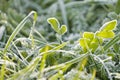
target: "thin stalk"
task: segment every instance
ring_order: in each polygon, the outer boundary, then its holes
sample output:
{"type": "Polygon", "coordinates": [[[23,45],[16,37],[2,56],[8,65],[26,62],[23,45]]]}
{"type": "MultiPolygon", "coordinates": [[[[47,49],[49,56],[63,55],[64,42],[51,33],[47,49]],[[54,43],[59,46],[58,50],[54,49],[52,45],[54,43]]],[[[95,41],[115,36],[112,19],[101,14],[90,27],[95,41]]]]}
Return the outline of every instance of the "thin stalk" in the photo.
{"type": "Polygon", "coordinates": [[[33,50],[35,47],[35,43],[33,35],[34,31],[37,18],[37,13],[35,13],[33,24],[32,29],[31,27],[31,31],[29,37],[30,39],[31,37],[32,42],[32,46],[33,50]]]}
{"type": "Polygon", "coordinates": [[[34,28],[35,33],[37,33],[43,40],[44,41],[47,43],[48,43],[46,39],[44,38],[42,34],[35,29],[34,28]]]}
{"type": "Polygon", "coordinates": [[[21,54],[16,45],[14,44],[14,42],[12,42],[12,44],[15,48],[18,53],[18,55],[15,54],[13,54],[17,56],[17,57],[22,63],[24,63],[25,65],[28,65],[28,63],[21,54]],[[18,56],[18,55],[20,55],[18,56]],[[21,56],[19,57],[19,56],[21,56]]]}

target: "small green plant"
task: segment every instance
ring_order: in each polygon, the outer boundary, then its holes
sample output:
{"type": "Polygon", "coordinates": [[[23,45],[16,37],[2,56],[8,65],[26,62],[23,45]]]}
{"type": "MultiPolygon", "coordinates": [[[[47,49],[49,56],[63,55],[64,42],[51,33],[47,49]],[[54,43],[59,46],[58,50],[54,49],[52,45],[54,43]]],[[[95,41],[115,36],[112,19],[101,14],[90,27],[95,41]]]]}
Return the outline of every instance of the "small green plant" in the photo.
{"type": "Polygon", "coordinates": [[[55,18],[50,18],[47,20],[48,22],[54,30],[55,31],[60,35],[64,35],[67,31],[67,29],[66,25],[62,25],[60,28],[60,24],[59,21],[55,18]]]}
{"type": "Polygon", "coordinates": [[[84,52],[88,52],[86,51],[91,50],[93,53],[99,46],[100,45],[103,43],[104,39],[106,39],[113,38],[115,35],[116,34],[112,31],[116,28],[117,22],[117,20],[113,20],[111,21],[110,21],[104,24],[100,29],[101,30],[94,32],[96,33],[90,32],[84,32],[83,34],[83,38],[81,38],[79,42],[80,42],[80,46],[82,47],[84,52]]]}
{"type": "Polygon", "coordinates": [[[61,25],[61,28],[60,25],[59,21],[55,18],[48,18],[47,20],[48,22],[56,33],[57,33],[56,36],[59,42],[62,43],[63,42],[62,39],[62,35],[63,35],[67,32],[67,28],[66,25],[61,25]]]}

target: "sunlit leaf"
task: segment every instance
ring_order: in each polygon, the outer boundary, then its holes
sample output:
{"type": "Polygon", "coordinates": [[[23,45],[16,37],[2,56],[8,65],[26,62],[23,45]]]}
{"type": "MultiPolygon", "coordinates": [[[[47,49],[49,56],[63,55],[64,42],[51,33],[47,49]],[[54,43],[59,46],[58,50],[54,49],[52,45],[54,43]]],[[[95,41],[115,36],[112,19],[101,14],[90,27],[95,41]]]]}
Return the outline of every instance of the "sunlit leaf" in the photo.
{"type": "Polygon", "coordinates": [[[81,38],[79,42],[80,42],[80,46],[85,47],[87,47],[89,45],[90,41],[89,39],[81,38]]]}
{"type": "Polygon", "coordinates": [[[97,31],[96,36],[106,38],[113,38],[115,35],[116,34],[112,31],[97,31]]]}
{"type": "Polygon", "coordinates": [[[103,44],[101,43],[103,43],[103,39],[101,38],[94,38],[91,43],[103,44]]]}
{"type": "Polygon", "coordinates": [[[102,44],[103,42],[103,38],[99,37],[96,38],[99,44],[102,44]]]}
{"type": "Polygon", "coordinates": [[[83,34],[83,38],[91,39],[91,41],[94,37],[94,33],[92,32],[84,32],[83,34]]]}
{"type": "Polygon", "coordinates": [[[114,30],[115,29],[117,24],[117,20],[113,20],[111,21],[110,21],[104,24],[100,29],[102,31],[114,30]]]}

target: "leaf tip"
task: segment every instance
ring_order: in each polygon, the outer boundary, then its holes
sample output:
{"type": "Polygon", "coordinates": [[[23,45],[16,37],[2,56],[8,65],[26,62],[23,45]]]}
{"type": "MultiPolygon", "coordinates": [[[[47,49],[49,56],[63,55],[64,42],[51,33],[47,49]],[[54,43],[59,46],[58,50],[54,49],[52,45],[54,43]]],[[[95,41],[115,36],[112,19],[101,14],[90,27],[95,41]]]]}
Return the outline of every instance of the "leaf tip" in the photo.
{"type": "Polygon", "coordinates": [[[53,20],[57,22],[59,21],[54,17],[50,18],[48,18],[47,21],[49,23],[51,23],[53,20]]]}

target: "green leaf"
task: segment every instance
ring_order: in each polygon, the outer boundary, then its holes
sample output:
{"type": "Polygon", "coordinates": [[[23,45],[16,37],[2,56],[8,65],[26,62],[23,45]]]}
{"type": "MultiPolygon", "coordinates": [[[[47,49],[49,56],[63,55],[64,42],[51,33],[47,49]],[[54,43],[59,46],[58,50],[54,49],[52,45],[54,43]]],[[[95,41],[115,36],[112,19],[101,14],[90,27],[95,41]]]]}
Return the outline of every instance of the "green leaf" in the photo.
{"type": "Polygon", "coordinates": [[[92,51],[93,52],[97,49],[99,45],[103,43],[103,39],[99,37],[99,38],[96,37],[90,42],[89,47],[92,51]]]}
{"type": "Polygon", "coordinates": [[[99,37],[95,38],[98,40],[99,44],[102,44],[103,42],[103,38],[99,37]]]}
{"type": "Polygon", "coordinates": [[[89,45],[90,41],[90,40],[85,38],[81,38],[79,42],[80,44],[80,46],[85,47],[87,47],[89,45]]]}
{"type": "Polygon", "coordinates": [[[67,29],[66,25],[62,25],[60,29],[60,25],[57,19],[55,18],[50,18],[46,20],[48,21],[48,22],[54,30],[55,31],[59,34],[61,35],[65,34],[66,31],[67,33],[67,29]]]}
{"type": "Polygon", "coordinates": [[[57,19],[55,18],[48,18],[47,20],[48,22],[54,30],[54,31],[58,32],[59,30],[60,25],[57,19]]]}
{"type": "Polygon", "coordinates": [[[62,25],[60,29],[59,30],[59,34],[63,35],[64,34],[67,32],[67,28],[66,25],[62,25]]]}
{"type": "Polygon", "coordinates": [[[104,38],[113,38],[115,35],[116,34],[112,31],[97,31],[96,36],[104,38]]]}
{"type": "Polygon", "coordinates": [[[91,43],[103,44],[101,43],[103,43],[103,39],[101,37],[97,38],[97,37],[93,39],[91,43]]]}
{"type": "Polygon", "coordinates": [[[92,40],[94,37],[94,33],[92,32],[84,32],[83,34],[83,38],[86,38],[92,40]]]}
{"type": "Polygon", "coordinates": [[[93,52],[98,48],[99,44],[95,42],[91,42],[89,46],[89,47],[93,52]]]}
{"type": "Polygon", "coordinates": [[[117,20],[114,20],[110,21],[104,24],[100,29],[100,31],[105,31],[114,30],[115,29],[117,24],[117,20]]]}

